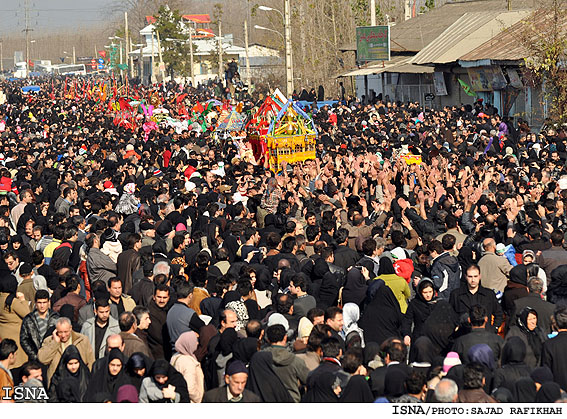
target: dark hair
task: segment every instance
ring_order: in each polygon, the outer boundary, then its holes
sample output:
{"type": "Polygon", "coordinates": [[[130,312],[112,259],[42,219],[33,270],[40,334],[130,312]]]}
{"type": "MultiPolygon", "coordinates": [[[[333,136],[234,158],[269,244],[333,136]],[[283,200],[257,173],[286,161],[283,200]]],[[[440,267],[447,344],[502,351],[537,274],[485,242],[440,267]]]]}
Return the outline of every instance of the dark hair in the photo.
{"type": "Polygon", "coordinates": [[[348,240],[349,234],[348,230],[345,228],[339,228],[339,229],[335,231],[334,236],[335,241],[340,245],[341,244],[348,240]]]}
{"type": "Polygon", "coordinates": [[[442,243],[438,240],[434,240],[428,244],[428,249],[430,253],[434,252],[438,254],[442,254],[444,249],[442,243]]]}
{"type": "Polygon", "coordinates": [[[249,280],[241,280],[243,281],[239,281],[237,287],[236,291],[239,292],[240,296],[243,297],[248,295],[253,291],[253,287],[251,281],[249,280]]]}
{"type": "Polygon", "coordinates": [[[166,291],[169,295],[171,291],[169,286],[165,283],[155,284],[154,293],[152,294],[156,295],[158,291],[166,291]]]}
{"type": "Polygon", "coordinates": [[[478,363],[474,363],[465,364],[463,374],[463,389],[478,389],[483,387],[484,369],[482,365],[478,363]]]}
{"type": "Polygon", "coordinates": [[[554,230],[551,234],[551,241],[554,247],[555,246],[561,246],[564,240],[564,234],[562,231],[558,230],[554,230]]]}
{"type": "Polygon", "coordinates": [[[397,340],[393,340],[388,344],[384,350],[385,354],[389,355],[390,361],[396,361],[402,363],[404,362],[407,356],[407,347],[404,343],[397,340]]]}
{"type": "Polygon", "coordinates": [[[321,348],[321,344],[324,339],[328,337],[332,330],[328,325],[318,324],[313,327],[311,332],[308,338],[307,347],[307,351],[314,352],[321,348]]]}
{"type": "Polygon", "coordinates": [[[121,313],[119,317],[119,325],[121,332],[126,332],[132,328],[132,327],[136,322],[136,317],[132,312],[128,311],[121,313]]]}
{"type": "Polygon", "coordinates": [[[555,310],[553,315],[556,325],[558,329],[567,329],[567,307],[565,306],[558,306],[555,310]]]}
{"type": "Polygon", "coordinates": [[[132,233],[128,236],[127,241],[127,247],[128,249],[132,249],[137,242],[141,240],[141,236],[139,234],[135,233],[132,233]]]}
{"type": "Polygon", "coordinates": [[[486,320],[487,315],[487,311],[483,306],[476,304],[469,309],[469,316],[471,325],[477,327],[482,326],[486,320]]]}
{"type": "MultiPolygon", "coordinates": [[[[313,226],[312,225],[308,225],[305,229],[305,233],[307,240],[307,241],[311,242],[315,240],[320,231],[320,229],[317,225],[313,226]]],[[[308,218],[307,215],[306,218],[308,218]]]]}
{"type": "Polygon", "coordinates": [[[281,314],[288,314],[290,310],[293,305],[293,300],[290,295],[286,294],[280,294],[277,298],[277,312],[281,314]]]}
{"type": "Polygon", "coordinates": [[[95,301],[95,310],[96,310],[101,307],[109,307],[110,305],[110,303],[108,299],[106,298],[97,298],[95,301]]]}
{"type": "Polygon", "coordinates": [[[296,238],[292,236],[288,236],[282,241],[281,252],[282,253],[292,253],[294,248],[296,244],[296,238]]]}
{"type": "Polygon", "coordinates": [[[331,320],[335,318],[337,314],[342,314],[343,312],[341,308],[334,306],[330,306],[332,307],[328,307],[325,311],[325,323],[327,320],[331,320]]]}
{"type": "Polygon", "coordinates": [[[189,281],[184,281],[176,284],[175,289],[177,296],[178,299],[184,299],[188,297],[189,295],[193,293],[194,287],[193,283],[189,281]]]}
{"type": "Polygon", "coordinates": [[[42,364],[37,361],[33,360],[31,360],[23,364],[20,370],[20,376],[21,378],[30,376],[32,370],[41,370],[42,368],[42,364]]]}
{"type": "Polygon", "coordinates": [[[2,361],[8,359],[8,358],[11,353],[15,353],[18,349],[18,347],[15,341],[11,339],[7,338],[6,338],[1,341],[0,342],[0,361],[2,361]]]}
{"type": "Polygon", "coordinates": [[[372,238],[367,238],[369,239],[364,240],[362,244],[362,251],[364,255],[368,256],[372,256],[377,247],[377,245],[376,241],[372,238]]]}
{"type": "Polygon", "coordinates": [[[290,280],[290,282],[293,282],[294,286],[301,289],[303,292],[307,291],[307,285],[304,276],[300,274],[295,274],[290,280]]]}
{"type": "Polygon", "coordinates": [[[454,235],[450,234],[445,234],[442,239],[442,244],[443,250],[448,251],[454,248],[454,247],[456,243],[456,238],[454,235]]]}
{"type": "Polygon", "coordinates": [[[306,316],[313,324],[314,322],[315,317],[320,317],[325,315],[325,311],[323,309],[316,307],[314,307],[308,311],[306,316]]]}
{"type": "Polygon", "coordinates": [[[321,251],[321,258],[324,260],[328,259],[333,253],[334,253],[332,248],[328,246],[326,247],[324,247],[321,251]]]}
{"type": "Polygon", "coordinates": [[[280,324],[274,324],[276,325],[269,326],[266,331],[266,338],[269,343],[272,344],[283,341],[286,335],[286,330],[284,326],[280,324]]]}
{"type": "Polygon", "coordinates": [[[34,301],[37,302],[38,300],[42,300],[46,299],[49,300],[50,298],[49,292],[48,291],[44,289],[39,289],[41,290],[36,291],[34,301]]]}
{"type": "Polygon", "coordinates": [[[121,282],[121,283],[123,282],[119,279],[121,278],[115,277],[111,277],[108,281],[108,288],[110,288],[112,284],[113,283],[117,282],[121,282]]]}
{"type": "Polygon", "coordinates": [[[457,227],[458,221],[456,217],[454,215],[448,214],[445,218],[445,224],[447,228],[448,229],[452,229],[457,227]]]}
{"type": "Polygon", "coordinates": [[[65,279],[65,287],[68,293],[69,292],[73,292],[77,290],[80,284],[80,283],[79,279],[77,275],[73,274],[74,275],[71,275],[65,279]]]}
{"type": "Polygon", "coordinates": [[[32,253],[32,262],[34,266],[40,265],[43,261],[44,260],[44,256],[42,252],[37,250],[32,253]]]}
{"type": "Polygon", "coordinates": [[[424,372],[413,370],[407,377],[405,381],[406,390],[408,394],[412,394],[412,395],[421,393],[423,387],[426,383],[426,375],[424,372]]]}
{"type": "Polygon", "coordinates": [[[363,362],[363,358],[362,354],[360,350],[348,350],[343,357],[341,361],[342,366],[344,371],[350,374],[354,374],[363,362]]]}
{"type": "Polygon", "coordinates": [[[172,245],[173,249],[177,249],[179,246],[185,242],[185,236],[183,235],[178,234],[174,236],[172,240],[172,245]]]}
{"type": "Polygon", "coordinates": [[[322,340],[321,344],[321,348],[323,352],[323,357],[328,357],[339,358],[341,350],[341,345],[337,338],[333,337],[327,337],[322,340]]]}
{"type": "Polygon", "coordinates": [[[481,273],[481,269],[480,268],[477,264],[473,264],[471,265],[467,268],[466,273],[469,274],[467,273],[471,270],[476,270],[480,273],[481,273]]]}
{"type": "Polygon", "coordinates": [[[137,305],[132,311],[132,312],[136,318],[137,324],[138,325],[139,325],[143,315],[147,313],[148,314],[149,314],[149,310],[148,308],[143,306],[137,305]]]}

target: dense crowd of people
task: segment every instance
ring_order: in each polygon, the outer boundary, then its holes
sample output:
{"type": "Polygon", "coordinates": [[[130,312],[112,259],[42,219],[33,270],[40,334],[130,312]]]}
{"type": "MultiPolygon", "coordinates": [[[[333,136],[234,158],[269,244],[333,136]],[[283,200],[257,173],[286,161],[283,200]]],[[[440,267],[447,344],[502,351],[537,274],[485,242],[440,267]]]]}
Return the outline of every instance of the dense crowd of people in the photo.
{"type": "MultiPolygon", "coordinates": [[[[564,239],[567,226],[567,133],[549,127],[536,135],[525,122],[499,118],[498,110],[483,102],[434,110],[412,103],[381,101],[365,105],[341,92],[337,105],[310,109],[318,130],[317,159],[284,165],[277,173],[259,163],[246,140],[215,140],[212,133],[219,116],[214,110],[201,120],[206,129],[162,124],[148,134],[140,123],[125,127],[116,122],[117,111],[71,80],[39,80],[40,93],[24,95],[16,82],[0,82],[0,276],[0,387],[43,387],[50,402],[300,402],[323,403],[346,402],[412,403],[431,402],[554,402],[564,400],[567,383],[567,267],[564,239]]],[[[171,83],[165,85],[128,87],[133,98],[165,109],[176,118],[197,103],[221,97],[219,86],[200,84],[198,90],[171,83]]],[[[242,105],[249,113],[262,103],[257,95],[242,105]]]]}

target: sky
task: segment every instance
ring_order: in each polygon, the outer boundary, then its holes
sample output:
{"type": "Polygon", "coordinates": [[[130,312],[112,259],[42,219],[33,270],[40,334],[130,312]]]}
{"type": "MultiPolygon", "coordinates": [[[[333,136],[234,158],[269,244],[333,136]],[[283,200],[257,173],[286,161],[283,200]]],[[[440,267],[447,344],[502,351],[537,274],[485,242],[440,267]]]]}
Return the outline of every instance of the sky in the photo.
{"type": "MultiPolygon", "coordinates": [[[[28,0],[30,11],[30,25],[35,31],[40,30],[55,31],[59,29],[67,29],[95,25],[100,25],[109,20],[108,14],[105,10],[109,4],[113,3],[113,0],[28,0]]],[[[25,0],[0,0],[0,36],[8,36],[15,31],[20,32],[25,26],[25,0]]]]}

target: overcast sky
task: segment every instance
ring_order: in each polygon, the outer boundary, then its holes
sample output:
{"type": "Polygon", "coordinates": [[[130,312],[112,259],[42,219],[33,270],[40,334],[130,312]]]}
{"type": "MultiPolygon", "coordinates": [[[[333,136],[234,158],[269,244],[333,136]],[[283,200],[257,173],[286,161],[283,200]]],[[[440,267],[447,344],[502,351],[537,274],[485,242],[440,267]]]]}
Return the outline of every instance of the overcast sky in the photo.
{"type": "MultiPolygon", "coordinates": [[[[30,12],[30,24],[34,31],[41,30],[45,30],[52,31],[63,28],[67,29],[95,25],[99,25],[109,20],[109,16],[105,9],[114,0],[29,0],[30,12]]],[[[25,0],[0,0],[0,36],[6,36],[15,31],[21,31],[25,26],[24,10],[25,0]]]]}

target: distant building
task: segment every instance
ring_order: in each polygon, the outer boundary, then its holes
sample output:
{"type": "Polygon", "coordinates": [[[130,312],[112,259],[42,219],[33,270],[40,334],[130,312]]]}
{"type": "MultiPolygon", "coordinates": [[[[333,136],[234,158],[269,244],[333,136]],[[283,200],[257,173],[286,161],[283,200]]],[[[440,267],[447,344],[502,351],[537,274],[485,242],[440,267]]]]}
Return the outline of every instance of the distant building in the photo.
{"type": "MultiPolygon", "coordinates": [[[[194,73],[196,83],[215,78],[218,74],[218,41],[214,32],[209,28],[210,17],[207,13],[198,15],[182,15],[186,24],[187,40],[189,36],[189,30],[192,28],[194,73]]],[[[137,66],[144,84],[156,81],[160,74],[159,69],[159,54],[157,37],[153,23],[156,19],[151,16],[145,17],[149,24],[139,32],[145,45],[129,53],[138,62],[137,66]],[[154,79],[150,80],[152,73],[152,61],[154,79]]],[[[283,67],[283,62],[277,50],[257,44],[250,44],[248,52],[251,76],[254,77],[262,68],[270,68],[283,67]]],[[[228,63],[233,59],[238,62],[240,75],[244,80],[246,76],[246,51],[244,47],[234,45],[234,39],[232,34],[227,34],[222,36],[223,63],[228,63]]],[[[188,55],[186,59],[188,63],[190,59],[188,55]]]]}

